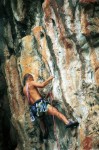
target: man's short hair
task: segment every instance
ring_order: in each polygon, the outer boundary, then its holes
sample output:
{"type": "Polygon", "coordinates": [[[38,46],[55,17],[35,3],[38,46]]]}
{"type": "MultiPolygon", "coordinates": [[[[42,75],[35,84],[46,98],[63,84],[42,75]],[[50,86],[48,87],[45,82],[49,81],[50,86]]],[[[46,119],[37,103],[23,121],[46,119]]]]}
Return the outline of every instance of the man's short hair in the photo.
{"type": "Polygon", "coordinates": [[[28,73],[24,75],[23,80],[23,85],[25,85],[28,78],[31,77],[33,78],[34,77],[30,74],[28,73]]]}

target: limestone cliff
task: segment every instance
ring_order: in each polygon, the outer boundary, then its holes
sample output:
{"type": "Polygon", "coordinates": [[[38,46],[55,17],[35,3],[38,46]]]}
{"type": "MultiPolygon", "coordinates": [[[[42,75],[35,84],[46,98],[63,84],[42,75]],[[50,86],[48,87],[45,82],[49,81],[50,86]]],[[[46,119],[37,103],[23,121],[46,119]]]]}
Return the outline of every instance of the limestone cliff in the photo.
{"type": "MultiPolygon", "coordinates": [[[[4,123],[3,118],[8,118],[8,123],[9,127],[3,126],[7,129],[8,136],[6,140],[10,139],[10,147],[8,143],[5,148],[5,150],[56,150],[60,147],[60,150],[99,150],[99,105],[98,107],[99,101],[99,4],[98,0],[24,0],[2,0],[0,3],[0,64],[1,67],[0,72],[0,107],[4,109],[0,116],[0,122],[4,123]],[[55,123],[56,127],[54,128],[53,118],[51,116],[45,117],[46,122],[49,131],[48,138],[44,140],[41,132],[39,120],[31,122],[29,113],[29,109],[27,101],[22,92],[22,88],[23,84],[22,81],[24,73],[31,73],[36,81],[42,82],[51,75],[55,77],[52,83],[43,90],[39,89],[43,97],[51,91],[53,99],[52,104],[70,119],[77,120],[80,124],[79,128],[72,130],[66,130],[65,126],[62,122],[55,118],[55,123]],[[9,115],[4,115],[4,113],[9,115]]],[[[0,124],[0,140],[4,135],[3,128],[0,124]]],[[[1,141],[0,150],[4,150],[3,141],[1,141]]]]}

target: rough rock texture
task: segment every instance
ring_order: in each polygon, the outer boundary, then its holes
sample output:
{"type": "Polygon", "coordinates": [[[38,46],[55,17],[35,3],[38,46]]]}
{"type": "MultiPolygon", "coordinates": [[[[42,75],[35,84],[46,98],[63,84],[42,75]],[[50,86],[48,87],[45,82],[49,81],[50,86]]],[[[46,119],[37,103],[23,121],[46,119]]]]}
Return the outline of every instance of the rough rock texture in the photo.
{"type": "Polygon", "coordinates": [[[97,0],[80,0],[81,3],[90,3],[99,2],[97,0]]]}
{"type": "MultiPolygon", "coordinates": [[[[5,78],[7,86],[5,88],[5,92],[2,88],[4,81],[0,81],[0,93],[4,92],[5,97],[3,102],[0,97],[0,102],[10,105],[9,118],[11,117],[11,123],[13,127],[12,136],[9,137],[15,137],[15,143],[13,147],[17,146],[15,150],[57,150],[60,146],[60,150],[95,150],[99,149],[99,105],[99,49],[99,2],[95,0],[24,0],[26,1],[20,0],[3,0],[0,4],[0,35],[1,39],[0,44],[0,57],[3,75],[3,80],[5,78]],[[43,97],[50,92],[52,93],[52,97],[53,101],[52,104],[69,118],[79,121],[80,125],[78,129],[70,130],[66,130],[64,125],[62,122],[55,118],[55,124],[53,123],[53,119],[51,116],[45,117],[46,123],[49,127],[49,132],[48,139],[44,140],[40,127],[40,121],[38,120],[32,123],[30,119],[28,103],[22,92],[22,79],[24,74],[30,72],[36,81],[43,81],[51,75],[55,75],[55,78],[51,84],[44,89],[39,89],[43,97]]],[[[2,127],[0,123],[0,139],[3,136],[2,127]]],[[[2,122],[2,116],[0,116],[0,122],[2,122]]],[[[6,108],[4,112],[8,112],[6,108]]],[[[2,146],[3,141],[0,144],[2,146]]],[[[10,150],[10,148],[6,149],[10,150]]]]}

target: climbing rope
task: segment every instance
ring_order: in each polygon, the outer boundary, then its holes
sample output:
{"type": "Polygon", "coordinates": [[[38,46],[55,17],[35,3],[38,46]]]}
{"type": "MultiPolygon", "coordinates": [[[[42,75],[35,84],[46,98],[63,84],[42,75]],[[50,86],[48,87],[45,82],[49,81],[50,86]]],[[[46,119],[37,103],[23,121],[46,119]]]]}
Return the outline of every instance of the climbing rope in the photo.
{"type": "MultiPolygon", "coordinates": [[[[53,116],[53,120],[54,126],[54,134],[57,144],[57,146],[58,150],[60,150],[60,146],[58,136],[57,138],[56,125],[54,114],[53,116]]],[[[52,106],[53,96],[51,92],[50,91],[50,96],[51,104],[52,106]]]]}
{"type": "MultiPolygon", "coordinates": [[[[57,138],[56,128],[56,124],[54,115],[53,114],[53,118],[54,128],[54,134],[57,144],[57,146],[58,150],[60,150],[60,146],[58,136],[57,138]]],[[[49,90],[48,88],[48,93],[46,94],[45,98],[46,100],[49,95],[51,103],[52,106],[53,97],[52,92],[51,92],[53,87],[51,83],[49,90]]],[[[42,56],[44,60],[45,60],[47,65],[49,69],[49,71],[50,73],[48,74],[52,74],[49,64],[44,56],[42,56]]]]}
{"type": "MultiPolygon", "coordinates": [[[[54,115],[53,116],[54,129],[54,135],[57,142],[57,146],[58,150],[60,150],[60,146],[58,138],[56,132],[56,124],[54,115]]],[[[48,89],[48,91],[45,97],[46,100],[49,95],[51,102],[51,104],[52,106],[53,96],[51,92],[52,90],[52,83],[48,89]]],[[[48,62],[44,56],[40,57],[43,58],[45,61],[49,69],[49,74],[52,74],[50,67],[48,62]]],[[[41,71],[42,73],[42,70],[41,71]]]]}

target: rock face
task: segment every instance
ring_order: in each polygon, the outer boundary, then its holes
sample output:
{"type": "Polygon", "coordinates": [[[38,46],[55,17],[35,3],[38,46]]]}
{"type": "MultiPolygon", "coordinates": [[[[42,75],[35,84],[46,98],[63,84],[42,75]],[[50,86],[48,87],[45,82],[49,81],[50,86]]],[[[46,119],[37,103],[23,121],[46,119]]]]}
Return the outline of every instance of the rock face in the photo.
{"type": "MultiPolygon", "coordinates": [[[[3,93],[6,97],[2,103],[6,101],[10,110],[11,123],[13,127],[13,130],[10,126],[10,137],[16,137],[14,141],[16,143],[12,146],[17,148],[14,150],[58,150],[56,149],[65,150],[94,150],[99,149],[99,120],[99,69],[99,2],[96,0],[27,0],[14,0],[3,0],[0,4],[0,10],[1,14],[0,19],[0,35],[1,39],[0,44],[0,57],[1,63],[0,63],[3,74],[4,81],[0,81],[0,93],[4,91],[2,87],[5,80],[6,80],[5,92],[3,93]],[[40,128],[40,121],[38,118],[35,122],[31,122],[30,117],[28,103],[22,92],[23,82],[22,84],[23,77],[25,73],[31,73],[36,81],[42,82],[51,75],[55,77],[52,83],[44,89],[39,89],[43,97],[50,92],[52,96],[48,98],[55,107],[69,118],[78,121],[80,124],[79,128],[72,130],[66,130],[64,124],[59,120],[50,116],[45,116],[45,120],[48,127],[49,134],[46,140],[43,139],[43,135],[40,128]]],[[[5,113],[8,111],[5,108],[5,113]]],[[[2,130],[1,126],[0,130],[2,130]]]]}
{"type": "Polygon", "coordinates": [[[97,2],[97,0],[80,0],[81,3],[92,3],[97,2]]]}

